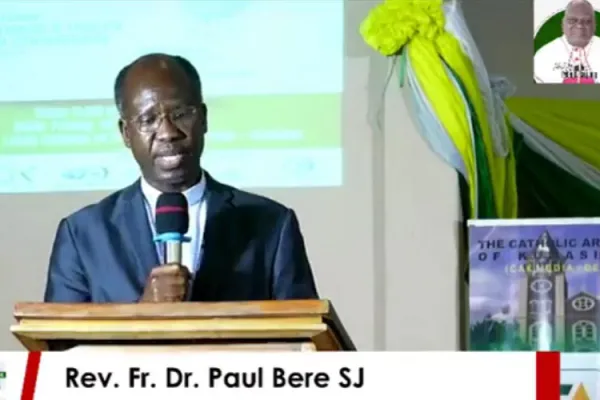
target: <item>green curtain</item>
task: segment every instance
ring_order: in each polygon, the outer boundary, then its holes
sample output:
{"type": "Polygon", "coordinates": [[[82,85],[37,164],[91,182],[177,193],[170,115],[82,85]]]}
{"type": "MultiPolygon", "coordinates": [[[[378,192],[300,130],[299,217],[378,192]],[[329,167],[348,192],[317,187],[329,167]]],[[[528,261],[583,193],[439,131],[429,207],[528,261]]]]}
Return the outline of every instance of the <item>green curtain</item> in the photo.
{"type": "Polygon", "coordinates": [[[517,173],[517,186],[519,206],[519,218],[543,218],[592,217],[600,215],[600,192],[585,182],[575,177],[531,149],[524,143],[522,135],[516,131],[514,143],[517,173]]]}

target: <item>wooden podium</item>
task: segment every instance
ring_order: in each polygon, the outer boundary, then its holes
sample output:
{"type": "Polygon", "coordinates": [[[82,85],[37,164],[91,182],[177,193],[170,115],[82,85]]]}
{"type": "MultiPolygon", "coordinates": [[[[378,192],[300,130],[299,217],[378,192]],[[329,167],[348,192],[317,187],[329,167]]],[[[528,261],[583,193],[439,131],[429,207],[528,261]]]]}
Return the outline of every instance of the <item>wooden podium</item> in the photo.
{"type": "Polygon", "coordinates": [[[104,349],[118,347],[128,351],[134,350],[205,351],[348,351],[356,350],[338,318],[330,302],[325,300],[288,300],[282,301],[203,303],[86,304],[22,303],[16,305],[14,315],[18,323],[10,327],[13,333],[28,350],[104,349]]]}

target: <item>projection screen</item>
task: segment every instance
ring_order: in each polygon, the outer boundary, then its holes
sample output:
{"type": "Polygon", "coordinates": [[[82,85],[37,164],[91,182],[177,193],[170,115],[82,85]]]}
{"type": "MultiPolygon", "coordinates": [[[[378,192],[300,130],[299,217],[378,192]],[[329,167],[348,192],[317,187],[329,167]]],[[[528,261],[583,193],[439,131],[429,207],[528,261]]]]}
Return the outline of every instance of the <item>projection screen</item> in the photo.
{"type": "Polygon", "coordinates": [[[0,193],[26,193],[68,191],[113,190],[128,185],[139,176],[138,169],[121,140],[117,127],[117,113],[113,101],[113,84],[119,69],[141,55],[157,51],[187,57],[200,72],[209,113],[209,130],[203,164],[215,178],[239,187],[289,187],[338,186],[342,184],[341,97],[343,86],[343,0],[276,0],[62,1],[11,1],[2,1],[0,24],[0,193]]]}

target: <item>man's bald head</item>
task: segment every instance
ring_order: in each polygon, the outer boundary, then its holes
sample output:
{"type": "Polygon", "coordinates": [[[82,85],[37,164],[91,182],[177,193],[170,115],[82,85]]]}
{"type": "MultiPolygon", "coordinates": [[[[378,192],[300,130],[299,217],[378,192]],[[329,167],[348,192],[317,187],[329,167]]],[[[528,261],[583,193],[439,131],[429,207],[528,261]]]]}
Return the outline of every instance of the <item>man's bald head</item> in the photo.
{"type": "MultiPolygon", "coordinates": [[[[193,97],[195,97],[200,104],[203,100],[201,82],[200,77],[196,69],[188,60],[183,57],[160,53],[152,53],[140,57],[121,69],[118,74],[114,84],[114,96],[115,102],[120,114],[124,115],[125,91],[128,83],[131,83],[130,76],[154,74],[169,74],[176,78],[183,78],[188,80],[187,85],[193,97]]],[[[178,83],[183,84],[183,82],[178,83]]]]}
{"type": "Polygon", "coordinates": [[[593,11],[593,7],[589,1],[585,0],[572,0],[567,4],[566,11],[567,11],[573,7],[585,7],[593,11]]]}
{"type": "Polygon", "coordinates": [[[568,4],[565,10],[565,14],[562,25],[563,32],[569,44],[575,47],[582,48],[586,47],[594,35],[596,27],[595,18],[595,10],[589,1],[585,0],[571,0],[568,4]]]}

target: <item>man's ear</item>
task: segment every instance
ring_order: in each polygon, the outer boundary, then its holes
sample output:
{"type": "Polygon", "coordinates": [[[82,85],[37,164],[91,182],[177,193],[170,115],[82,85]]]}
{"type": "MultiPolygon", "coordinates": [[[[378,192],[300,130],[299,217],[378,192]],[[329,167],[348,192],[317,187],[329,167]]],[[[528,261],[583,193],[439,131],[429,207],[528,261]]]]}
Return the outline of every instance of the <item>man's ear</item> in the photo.
{"type": "Polygon", "coordinates": [[[123,142],[126,147],[129,148],[131,147],[131,142],[126,122],[122,119],[118,119],[118,125],[120,133],[122,137],[123,142]]]}

